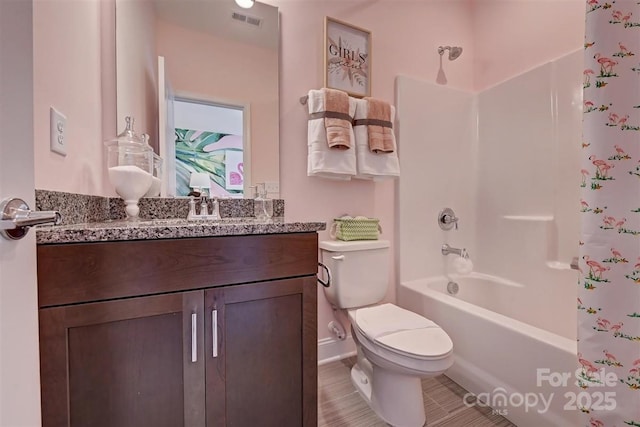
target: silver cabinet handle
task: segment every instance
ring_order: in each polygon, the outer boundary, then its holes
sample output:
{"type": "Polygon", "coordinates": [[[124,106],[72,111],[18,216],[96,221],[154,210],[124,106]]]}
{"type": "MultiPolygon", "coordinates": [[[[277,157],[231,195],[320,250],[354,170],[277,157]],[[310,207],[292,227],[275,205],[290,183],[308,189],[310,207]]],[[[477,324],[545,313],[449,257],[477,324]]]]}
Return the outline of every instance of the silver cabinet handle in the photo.
{"type": "Polygon", "coordinates": [[[191,345],[191,362],[193,363],[197,362],[197,313],[191,313],[191,340],[192,338],[191,345]]]}
{"type": "Polygon", "coordinates": [[[23,199],[15,198],[9,198],[0,201],[0,235],[10,240],[15,240],[20,239],[26,235],[29,227],[36,225],[49,224],[58,225],[61,221],[61,216],[59,212],[55,211],[32,211],[23,199]]]}
{"type": "Polygon", "coordinates": [[[217,322],[217,309],[213,309],[215,310],[212,310],[212,357],[217,359],[218,355],[218,345],[217,322]]]}

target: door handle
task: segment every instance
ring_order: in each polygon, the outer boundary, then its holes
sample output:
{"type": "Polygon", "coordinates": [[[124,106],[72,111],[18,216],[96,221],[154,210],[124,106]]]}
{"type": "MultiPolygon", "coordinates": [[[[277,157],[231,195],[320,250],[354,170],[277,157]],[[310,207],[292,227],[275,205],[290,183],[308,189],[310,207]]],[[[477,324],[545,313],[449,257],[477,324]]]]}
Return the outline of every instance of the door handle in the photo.
{"type": "Polygon", "coordinates": [[[0,235],[9,240],[17,240],[23,238],[27,233],[30,226],[49,224],[57,225],[61,222],[62,218],[61,214],[56,211],[32,211],[23,199],[16,198],[10,198],[0,201],[0,235]]]}

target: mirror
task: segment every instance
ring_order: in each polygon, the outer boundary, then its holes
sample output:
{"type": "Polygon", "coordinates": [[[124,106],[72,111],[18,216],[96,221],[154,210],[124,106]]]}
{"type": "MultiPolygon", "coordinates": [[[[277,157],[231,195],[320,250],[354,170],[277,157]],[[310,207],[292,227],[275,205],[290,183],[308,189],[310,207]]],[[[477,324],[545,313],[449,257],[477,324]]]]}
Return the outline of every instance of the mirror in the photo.
{"type": "Polygon", "coordinates": [[[249,9],[241,8],[232,0],[116,0],[116,44],[118,133],[123,129],[126,115],[135,117],[135,132],[149,134],[151,146],[164,158],[163,177],[163,196],[184,195],[190,170],[207,171],[211,178],[211,195],[242,197],[250,185],[263,182],[279,185],[279,116],[278,109],[279,13],[276,7],[257,2],[249,9]],[[223,114],[239,112],[239,124],[220,127],[217,123],[227,123],[226,117],[208,119],[206,113],[215,115],[219,110],[223,114]],[[199,122],[188,112],[208,110],[199,122]],[[176,112],[176,99],[181,105],[176,112]]]}

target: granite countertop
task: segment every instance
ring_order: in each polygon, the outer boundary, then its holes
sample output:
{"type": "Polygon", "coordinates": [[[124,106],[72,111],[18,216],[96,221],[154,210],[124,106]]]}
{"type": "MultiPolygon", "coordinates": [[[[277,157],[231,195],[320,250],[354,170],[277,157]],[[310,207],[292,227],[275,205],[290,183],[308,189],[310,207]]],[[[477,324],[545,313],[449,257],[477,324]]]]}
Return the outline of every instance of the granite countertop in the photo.
{"type": "Polygon", "coordinates": [[[85,243],[90,242],[167,239],[201,237],[289,233],[314,232],[326,229],[326,222],[289,222],[280,217],[259,221],[253,218],[227,218],[216,221],[188,221],[184,219],[164,219],[129,221],[119,220],[56,226],[44,226],[35,228],[37,244],[85,243]]]}

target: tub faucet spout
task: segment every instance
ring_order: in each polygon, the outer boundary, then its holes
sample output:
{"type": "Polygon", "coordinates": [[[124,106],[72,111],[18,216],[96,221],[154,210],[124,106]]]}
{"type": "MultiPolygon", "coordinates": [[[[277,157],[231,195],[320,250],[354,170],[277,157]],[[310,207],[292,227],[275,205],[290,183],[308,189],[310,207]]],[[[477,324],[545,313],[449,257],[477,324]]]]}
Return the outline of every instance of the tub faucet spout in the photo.
{"type": "Polygon", "coordinates": [[[443,244],[441,248],[441,253],[446,256],[446,255],[453,254],[458,255],[463,258],[467,258],[469,257],[468,253],[465,248],[456,248],[452,247],[447,244],[443,244]]]}

